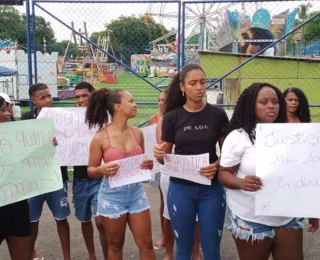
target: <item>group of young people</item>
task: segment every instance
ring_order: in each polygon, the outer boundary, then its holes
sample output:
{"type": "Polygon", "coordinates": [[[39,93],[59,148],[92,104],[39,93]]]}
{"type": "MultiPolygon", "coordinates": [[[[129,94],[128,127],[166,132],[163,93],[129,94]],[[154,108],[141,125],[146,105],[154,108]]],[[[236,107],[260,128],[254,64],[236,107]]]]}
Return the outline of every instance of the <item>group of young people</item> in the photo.
{"type": "MultiPolygon", "coordinates": [[[[289,88],[282,93],[279,89],[268,83],[254,83],[244,90],[238,100],[230,123],[224,110],[204,101],[206,90],[206,79],[204,71],[199,65],[188,64],[173,79],[166,92],[164,114],[159,120],[157,131],[158,143],[154,148],[154,155],[159,163],[163,164],[163,158],[168,154],[173,153],[183,155],[191,155],[209,153],[210,159],[210,166],[198,170],[200,174],[211,180],[211,186],[206,186],[178,178],[171,177],[167,197],[164,207],[168,209],[172,228],[176,243],[176,259],[180,260],[191,259],[193,246],[195,241],[193,236],[197,222],[200,227],[200,238],[204,259],[221,259],[220,252],[220,244],[224,224],[225,214],[227,213],[226,228],[231,230],[241,260],[294,259],[298,260],[303,259],[303,248],[302,237],[303,219],[297,218],[259,216],[255,215],[255,191],[263,188],[263,180],[256,176],[256,150],[255,143],[256,135],[255,128],[258,123],[307,123],[311,122],[308,100],[303,92],[297,88],[289,88]],[[220,146],[221,156],[217,158],[216,143],[220,146]]],[[[318,219],[309,219],[309,232],[315,232],[318,228],[318,219]]],[[[161,177],[167,178],[164,166],[161,177]]],[[[166,254],[167,259],[172,259],[172,254],[166,254]]],[[[162,193],[164,198],[165,189],[162,193]]]]}
{"type": "MultiPolygon", "coordinates": [[[[41,260],[45,259],[36,252],[35,247],[43,205],[46,202],[56,222],[58,235],[60,240],[64,260],[71,260],[70,245],[70,230],[67,218],[70,216],[70,207],[68,197],[68,170],[65,166],[60,168],[64,187],[60,190],[41,195],[22,201],[5,206],[0,207],[0,244],[4,239],[7,242],[11,259],[16,260],[41,260]]],[[[101,243],[103,254],[107,259],[107,248],[106,235],[103,227],[97,214],[97,198],[101,182],[101,179],[91,179],[87,172],[87,166],[74,166],[73,183],[72,187],[73,191],[73,196],[72,198],[75,210],[75,216],[81,223],[81,227],[84,239],[88,252],[90,260],[96,260],[94,241],[94,232],[91,218],[94,216],[101,243]]],[[[32,85],[29,89],[29,94],[35,109],[22,115],[21,120],[36,119],[43,108],[52,106],[52,97],[49,88],[44,84],[39,83],[32,85]]],[[[82,82],[75,87],[75,93],[76,103],[78,107],[86,107],[91,93],[95,90],[90,83],[82,82]]],[[[0,123],[14,121],[13,115],[12,104],[9,97],[4,93],[0,93],[0,123]]],[[[53,145],[58,146],[57,141],[53,138],[53,145]]]]}
{"type": "MultiPolygon", "coordinates": [[[[75,87],[77,106],[87,108],[85,118],[89,128],[95,127],[99,129],[91,141],[89,162],[87,166],[74,167],[73,198],[76,216],[81,222],[82,231],[90,259],[96,259],[91,218],[95,218],[105,259],[113,260],[122,259],[127,224],[131,230],[142,260],[156,260],[155,249],[166,248],[165,259],[190,260],[200,259],[199,250],[201,244],[204,259],[221,260],[220,247],[227,212],[227,229],[231,230],[241,260],[267,260],[271,254],[274,260],[288,259],[293,260],[303,260],[302,230],[303,219],[282,217],[256,216],[254,212],[255,191],[262,188],[263,181],[255,175],[256,162],[255,129],[257,123],[307,123],[311,121],[308,101],[301,89],[291,88],[283,93],[273,85],[266,83],[253,83],[241,93],[230,121],[223,109],[205,102],[207,81],[203,70],[198,64],[188,64],[175,76],[166,90],[160,94],[159,101],[160,114],[151,118],[149,124],[157,123],[156,133],[157,143],[154,148],[154,156],[161,165],[160,184],[162,207],[161,213],[162,239],[153,246],[149,200],[140,182],[111,189],[109,178],[117,174],[119,166],[115,161],[144,153],[144,138],[141,129],[128,125],[128,120],[136,116],[138,108],[133,97],[128,91],[121,89],[110,90],[105,88],[96,90],[88,83],[82,82],[75,87]],[[166,155],[172,153],[183,155],[196,155],[209,153],[210,164],[197,172],[212,181],[210,185],[202,185],[180,178],[169,177],[163,160],[166,155]],[[222,156],[217,156],[216,147],[218,143],[222,156]],[[176,253],[172,251],[176,242],[176,253]]],[[[66,184],[63,189],[9,205],[0,208],[0,242],[7,241],[11,258],[21,260],[42,259],[34,250],[43,203],[46,201],[55,219],[63,253],[65,260],[70,260],[70,232],[67,218],[70,214],[66,184]]],[[[52,107],[52,99],[48,87],[43,84],[36,84],[30,87],[29,94],[36,109],[22,116],[23,120],[36,118],[43,107],[52,107]]],[[[0,122],[9,122],[11,118],[6,102],[0,96],[0,122]]],[[[309,219],[309,232],[315,232],[318,228],[318,219],[309,219]]],[[[144,160],[139,167],[143,169],[153,169],[153,160],[144,160]]],[[[67,168],[61,167],[64,183],[67,179],[67,168]]]]}

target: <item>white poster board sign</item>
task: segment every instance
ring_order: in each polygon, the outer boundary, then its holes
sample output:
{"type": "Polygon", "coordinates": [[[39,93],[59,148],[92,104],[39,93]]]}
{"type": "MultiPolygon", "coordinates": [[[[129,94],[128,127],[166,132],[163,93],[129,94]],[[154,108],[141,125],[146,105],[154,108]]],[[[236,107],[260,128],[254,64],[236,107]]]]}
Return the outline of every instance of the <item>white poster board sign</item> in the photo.
{"type": "Polygon", "coordinates": [[[320,124],[313,124],[309,123],[305,124],[293,124],[258,124],[256,136],[257,161],[256,174],[262,179],[263,185],[262,189],[256,192],[255,205],[255,212],[257,215],[295,217],[309,217],[320,218],[320,207],[314,204],[315,198],[320,198],[320,124]]]}
{"type": "Polygon", "coordinates": [[[120,167],[117,173],[114,177],[109,178],[110,187],[113,188],[122,186],[139,182],[146,181],[151,179],[151,172],[150,170],[140,169],[140,166],[143,161],[147,159],[147,157],[144,153],[143,155],[134,156],[123,159],[122,160],[114,161],[114,163],[119,163],[120,167]]]}
{"type": "Polygon", "coordinates": [[[211,185],[211,181],[197,172],[199,168],[205,167],[209,165],[209,155],[207,152],[206,154],[196,155],[184,155],[166,154],[164,158],[165,174],[169,176],[191,181],[197,183],[205,185],[211,185]]]}
{"type": "Polygon", "coordinates": [[[54,135],[58,142],[57,148],[59,156],[60,166],[75,166],[88,165],[90,143],[93,137],[98,129],[94,128],[89,131],[88,125],[85,124],[85,115],[86,107],[69,107],[67,108],[43,108],[39,114],[38,118],[54,118],[54,127],[55,131],[54,135]]]}
{"type": "Polygon", "coordinates": [[[141,129],[143,133],[144,137],[145,155],[149,158],[147,159],[152,159],[154,163],[154,166],[151,172],[153,173],[157,173],[160,172],[160,165],[154,157],[153,155],[153,151],[154,147],[157,143],[156,138],[156,130],[157,124],[155,124],[142,128],[141,129]]]}

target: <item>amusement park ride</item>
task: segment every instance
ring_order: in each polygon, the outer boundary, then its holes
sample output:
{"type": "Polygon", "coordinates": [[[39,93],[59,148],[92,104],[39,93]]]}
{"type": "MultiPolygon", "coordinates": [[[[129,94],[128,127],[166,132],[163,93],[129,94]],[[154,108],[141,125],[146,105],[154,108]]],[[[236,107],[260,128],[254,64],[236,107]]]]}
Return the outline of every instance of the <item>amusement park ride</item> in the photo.
{"type": "MultiPolygon", "coordinates": [[[[74,93],[72,87],[76,84],[82,81],[86,81],[94,85],[102,83],[112,84],[116,84],[118,80],[118,65],[115,63],[108,63],[108,56],[102,51],[94,47],[88,41],[84,41],[73,32],[72,31],[64,56],[59,58],[59,66],[58,85],[61,89],[59,97],[66,98],[73,97],[74,93]],[[72,40],[76,47],[77,55],[74,59],[73,57],[67,59],[67,54],[72,40]]],[[[107,30],[107,36],[101,37],[99,34],[96,44],[107,52],[111,52],[114,57],[115,55],[111,44],[110,35],[111,31],[107,30]]],[[[79,29],[79,33],[89,39],[86,23],[85,21],[83,25],[84,26],[83,30],[79,29]]],[[[72,21],[71,26],[74,30],[74,24],[72,21]]]]}
{"type": "MultiPolygon", "coordinates": [[[[185,63],[192,62],[199,63],[199,51],[245,53],[241,46],[251,41],[258,43],[272,42],[290,30],[294,22],[297,12],[297,8],[291,11],[285,7],[281,10],[274,10],[274,8],[266,3],[241,3],[237,2],[229,3],[194,3],[185,5],[184,37],[184,49],[185,63]],[[259,31],[260,37],[253,39],[242,39],[241,36],[246,34],[253,28],[259,31]],[[265,38],[263,35],[269,35],[265,38]]],[[[150,39],[150,43],[152,50],[150,54],[140,55],[133,55],[131,66],[143,76],[154,77],[169,75],[175,70],[177,59],[177,39],[183,37],[178,35],[177,28],[167,32],[164,28],[171,23],[177,24],[179,16],[178,11],[172,11],[169,4],[163,3],[161,4],[149,4],[144,16],[144,22],[148,25],[153,19],[160,24],[162,36],[156,39],[150,39]],[[175,38],[174,42],[169,39],[175,38]]],[[[265,55],[285,56],[285,52],[284,48],[285,44],[284,41],[278,44],[276,53],[271,51],[267,52],[265,55]]]]}

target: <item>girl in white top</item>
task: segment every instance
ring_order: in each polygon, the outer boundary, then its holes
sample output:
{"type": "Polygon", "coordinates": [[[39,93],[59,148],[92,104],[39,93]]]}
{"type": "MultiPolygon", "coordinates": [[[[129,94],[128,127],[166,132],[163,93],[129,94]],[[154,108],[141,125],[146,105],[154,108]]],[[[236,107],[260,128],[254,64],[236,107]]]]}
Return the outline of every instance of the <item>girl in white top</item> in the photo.
{"type": "MultiPolygon", "coordinates": [[[[218,176],[219,180],[227,189],[228,219],[227,228],[231,230],[236,243],[240,259],[251,260],[267,260],[271,252],[275,260],[281,260],[285,259],[296,260],[303,260],[302,233],[303,224],[295,218],[264,216],[259,216],[255,215],[255,191],[262,188],[262,181],[259,177],[255,176],[256,172],[255,127],[257,123],[282,123],[286,122],[286,105],[281,92],[275,87],[267,83],[255,83],[243,91],[239,98],[232,118],[226,130],[227,134],[222,150],[221,159],[220,163],[221,167],[218,176]]],[[[318,220],[314,219],[310,219],[309,231],[314,232],[318,226],[318,220]]]]}

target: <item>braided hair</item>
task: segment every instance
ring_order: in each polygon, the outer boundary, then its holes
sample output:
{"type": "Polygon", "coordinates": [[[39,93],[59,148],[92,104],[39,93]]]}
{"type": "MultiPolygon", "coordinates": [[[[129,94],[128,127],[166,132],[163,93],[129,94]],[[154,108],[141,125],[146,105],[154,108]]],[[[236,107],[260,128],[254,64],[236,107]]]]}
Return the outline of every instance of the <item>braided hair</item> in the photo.
{"type": "Polygon", "coordinates": [[[298,88],[287,88],[283,93],[284,98],[286,98],[289,93],[293,93],[298,97],[299,101],[299,106],[296,112],[296,116],[297,116],[300,122],[305,123],[309,123],[311,122],[311,118],[310,113],[309,104],[308,100],[306,96],[302,90],[298,88]]]}
{"type": "Polygon", "coordinates": [[[190,71],[196,70],[200,70],[204,73],[205,73],[201,66],[197,64],[190,64],[192,63],[185,65],[173,78],[167,89],[166,98],[165,110],[165,114],[176,108],[183,106],[186,102],[186,98],[183,94],[180,88],[180,83],[184,83],[184,81],[187,75],[190,71]]]}
{"type": "Polygon", "coordinates": [[[283,123],[287,121],[286,110],[286,106],[284,98],[280,90],[274,86],[268,83],[254,83],[243,91],[238,99],[233,115],[229,123],[224,130],[227,135],[234,130],[239,129],[243,130],[248,134],[250,141],[254,144],[256,137],[255,126],[256,128],[256,121],[255,108],[257,96],[260,90],[264,87],[268,87],[274,90],[278,98],[280,108],[278,116],[275,121],[275,123],[283,123]]]}
{"type": "Polygon", "coordinates": [[[48,89],[48,86],[46,84],[42,83],[36,83],[32,85],[31,86],[28,91],[30,97],[31,97],[37,92],[44,89],[48,89]]]}
{"type": "Polygon", "coordinates": [[[113,118],[114,112],[114,104],[121,104],[121,93],[125,90],[119,89],[110,90],[106,88],[102,88],[92,92],[91,96],[89,97],[88,104],[85,117],[85,121],[88,125],[90,130],[93,127],[98,126],[100,130],[108,121],[108,112],[113,118]]]}

